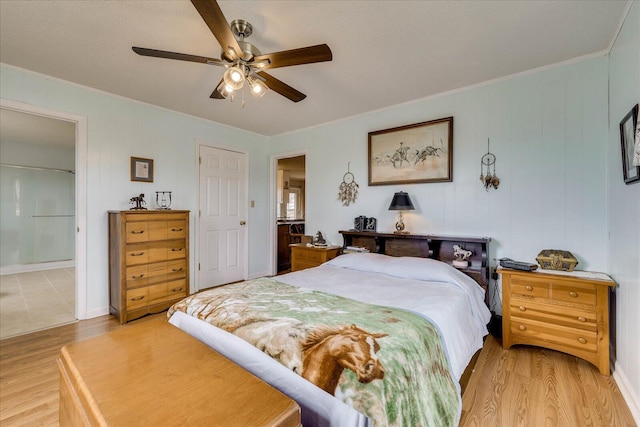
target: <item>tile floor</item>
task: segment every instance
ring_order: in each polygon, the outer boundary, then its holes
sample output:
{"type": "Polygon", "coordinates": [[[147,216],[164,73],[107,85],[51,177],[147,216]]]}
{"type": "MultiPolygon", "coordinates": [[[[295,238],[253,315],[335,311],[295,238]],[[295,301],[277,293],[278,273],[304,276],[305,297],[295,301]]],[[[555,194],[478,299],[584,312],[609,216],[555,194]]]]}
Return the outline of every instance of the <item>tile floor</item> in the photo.
{"type": "Polygon", "coordinates": [[[5,275],[0,276],[0,339],[7,338],[76,321],[75,314],[75,267],[5,275]]]}

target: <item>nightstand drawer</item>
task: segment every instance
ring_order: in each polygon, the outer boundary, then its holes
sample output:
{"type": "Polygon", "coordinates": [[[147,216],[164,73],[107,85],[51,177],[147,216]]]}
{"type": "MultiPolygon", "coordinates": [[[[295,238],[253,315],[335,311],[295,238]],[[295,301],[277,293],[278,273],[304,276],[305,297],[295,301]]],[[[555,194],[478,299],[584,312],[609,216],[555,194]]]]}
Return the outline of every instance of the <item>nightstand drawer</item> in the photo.
{"type": "Polygon", "coordinates": [[[310,261],[323,261],[325,257],[325,253],[320,251],[315,250],[310,248],[311,249],[297,249],[292,251],[292,257],[299,260],[310,261]]]}
{"type": "Polygon", "coordinates": [[[595,331],[578,330],[574,328],[563,326],[541,321],[517,317],[511,317],[511,333],[515,336],[519,335],[540,340],[591,352],[596,352],[598,348],[597,345],[597,335],[595,331]]]}
{"type": "Polygon", "coordinates": [[[556,300],[564,301],[572,303],[594,305],[596,304],[596,291],[594,287],[577,286],[572,284],[564,285],[561,285],[554,284],[550,286],[550,297],[556,300]]]}
{"type": "Polygon", "coordinates": [[[511,300],[510,307],[510,313],[511,317],[515,317],[534,320],[596,332],[597,328],[596,315],[595,311],[581,309],[537,302],[526,299],[519,299],[514,296],[511,300]]]}

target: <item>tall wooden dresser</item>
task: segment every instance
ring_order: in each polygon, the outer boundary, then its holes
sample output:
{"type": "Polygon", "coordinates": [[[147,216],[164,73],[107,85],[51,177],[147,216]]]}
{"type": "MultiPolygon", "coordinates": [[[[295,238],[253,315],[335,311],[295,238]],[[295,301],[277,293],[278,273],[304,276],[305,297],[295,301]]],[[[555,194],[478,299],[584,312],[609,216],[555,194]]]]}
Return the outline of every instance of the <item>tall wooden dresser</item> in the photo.
{"type": "Polygon", "coordinates": [[[189,294],[189,211],[142,211],[109,211],[110,313],[118,316],[122,324],[150,313],[161,312],[189,294]]]}
{"type": "Polygon", "coordinates": [[[578,271],[570,272],[556,272],[548,270],[538,270],[533,272],[504,269],[499,269],[502,279],[503,317],[503,346],[506,350],[515,344],[526,344],[544,347],[567,353],[584,359],[597,366],[601,374],[610,375],[609,350],[609,294],[616,284],[607,274],[578,271]]]}

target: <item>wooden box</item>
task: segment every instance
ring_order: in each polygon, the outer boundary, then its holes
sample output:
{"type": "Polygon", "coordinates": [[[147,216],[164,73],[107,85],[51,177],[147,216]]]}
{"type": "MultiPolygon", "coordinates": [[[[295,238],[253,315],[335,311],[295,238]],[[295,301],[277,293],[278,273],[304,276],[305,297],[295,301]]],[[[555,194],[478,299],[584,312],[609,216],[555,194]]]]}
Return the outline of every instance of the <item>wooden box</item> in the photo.
{"type": "Polygon", "coordinates": [[[578,263],[577,259],[568,251],[559,250],[545,249],[540,252],[536,258],[542,269],[572,272],[578,263]]]}

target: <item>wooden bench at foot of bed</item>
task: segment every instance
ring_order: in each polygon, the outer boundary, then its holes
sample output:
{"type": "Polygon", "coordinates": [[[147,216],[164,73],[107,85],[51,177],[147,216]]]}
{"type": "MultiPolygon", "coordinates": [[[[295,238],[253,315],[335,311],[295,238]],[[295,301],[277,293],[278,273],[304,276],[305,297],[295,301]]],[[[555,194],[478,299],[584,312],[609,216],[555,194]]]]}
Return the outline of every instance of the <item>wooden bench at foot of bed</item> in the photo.
{"type": "Polygon", "coordinates": [[[58,362],[60,373],[60,426],[67,426],[184,425],[195,426],[202,425],[300,427],[300,408],[294,401],[192,337],[169,324],[164,316],[149,320],[142,320],[99,337],[68,345],[62,348],[58,362]]]}

